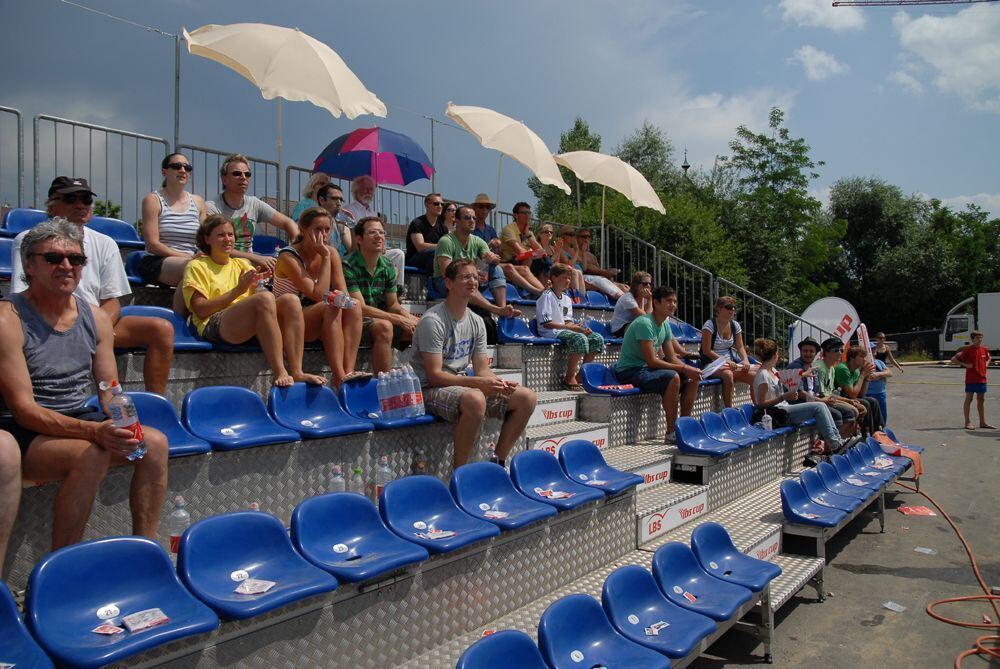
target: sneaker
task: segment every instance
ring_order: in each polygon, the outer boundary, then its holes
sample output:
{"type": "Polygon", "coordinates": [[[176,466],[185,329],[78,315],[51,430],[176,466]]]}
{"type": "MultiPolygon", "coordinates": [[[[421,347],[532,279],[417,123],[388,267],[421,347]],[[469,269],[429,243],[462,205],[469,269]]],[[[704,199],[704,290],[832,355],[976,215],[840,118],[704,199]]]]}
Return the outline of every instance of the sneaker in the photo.
{"type": "Polygon", "coordinates": [[[676,433],[673,431],[666,433],[664,440],[664,445],[677,445],[676,433]]]}
{"type": "Polygon", "coordinates": [[[821,439],[817,439],[812,445],[810,450],[810,454],[815,455],[819,455],[827,453],[826,443],[821,439]]]}

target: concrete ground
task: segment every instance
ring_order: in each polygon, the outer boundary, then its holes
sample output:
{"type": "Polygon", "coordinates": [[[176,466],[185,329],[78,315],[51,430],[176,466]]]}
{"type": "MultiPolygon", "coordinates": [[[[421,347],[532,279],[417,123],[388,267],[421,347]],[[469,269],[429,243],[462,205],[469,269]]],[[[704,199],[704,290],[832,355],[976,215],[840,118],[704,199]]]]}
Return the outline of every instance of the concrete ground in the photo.
{"type": "MultiPolygon", "coordinates": [[[[880,535],[878,521],[869,514],[858,517],[827,544],[828,564],[825,573],[826,602],[818,603],[813,589],[808,586],[777,613],[773,649],[775,667],[820,667],[830,669],[953,667],[955,657],[988,631],[961,628],[938,622],[924,612],[928,602],[945,598],[981,594],[961,543],[943,517],[905,516],[896,509],[905,505],[931,506],[923,497],[897,488],[898,492],[887,496],[886,531],[880,535]],[[882,608],[888,600],[907,607],[901,614],[882,608]],[[935,549],[934,556],[914,552],[917,546],[935,549]]],[[[950,515],[969,541],[988,586],[1000,585],[1000,430],[963,430],[964,375],[961,369],[908,365],[904,374],[893,377],[888,388],[889,424],[900,438],[926,447],[921,490],[934,498],[950,515]]],[[[709,649],[708,655],[695,662],[692,667],[741,667],[761,664],[762,647],[748,634],[732,631],[709,649]]],[[[938,610],[951,618],[982,623],[984,613],[998,620],[987,603],[953,604],[938,610]]],[[[986,395],[986,421],[1000,427],[1000,372],[992,371],[997,389],[986,395]]],[[[990,666],[979,658],[966,658],[965,669],[990,666]]],[[[973,401],[973,422],[978,425],[973,401]]]]}

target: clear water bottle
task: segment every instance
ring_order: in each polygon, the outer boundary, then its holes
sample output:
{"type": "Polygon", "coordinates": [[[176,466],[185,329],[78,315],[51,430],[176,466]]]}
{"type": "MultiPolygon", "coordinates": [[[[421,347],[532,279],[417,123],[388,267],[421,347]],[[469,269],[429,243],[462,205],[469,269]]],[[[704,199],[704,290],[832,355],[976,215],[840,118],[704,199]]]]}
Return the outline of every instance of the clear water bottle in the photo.
{"type": "Polygon", "coordinates": [[[349,490],[352,492],[356,492],[364,495],[366,491],[366,486],[361,467],[354,469],[350,482],[350,486],[349,490]]]}
{"type": "Polygon", "coordinates": [[[174,508],[168,518],[167,522],[170,540],[170,551],[176,554],[178,551],[179,541],[181,536],[190,524],[190,515],[186,508],[186,502],[182,495],[178,495],[173,499],[174,508]]]}
{"type": "Polygon", "coordinates": [[[416,394],[414,391],[414,376],[412,370],[409,365],[404,365],[400,371],[400,376],[404,399],[404,413],[405,417],[413,417],[417,415],[416,394]]]}
{"type": "Polygon", "coordinates": [[[405,417],[404,396],[404,391],[398,368],[388,373],[388,379],[390,402],[390,420],[396,420],[405,417]]]}
{"type": "Polygon", "coordinates": [[[324,301],[329,305],[340,308],[352,308],[356,305],[356,301],[348,294],[335,289],[327,291],[323,297],[324,301]]]}
{"type": "Polygon", "coordinates": [[[411,473],[415,475],[427,474],[427,460],[425,448],[418,446],[415,451],[411,467],[411,473]]]}
{"type": "Polygon", "coordinates": [[[413,399],[414,411],[412,415],[417,416],[425,415],[426,412],[423,398],[421,382],[410,365],[406,365],[407,372],[411,380],[413,399]]]}
{"type": "Polygon", "coordinates": [[[138,447],[126,456],[129,461],[140,459],[147,453],[142,430],[134,403],[123,391],[116,379],[109,383],[104,381],[100,382],[99,387],[101,391],[110,391],[112,396],[108,404],[110,416],[116,427],[130,431],[133,439],[139,440],[138,447]]]}
{"type": "Polygon", "coordinates": [[[343,475],[342,467],[339,465],[334,465],[329,488],[330,492],[344,492],[346,489],[346,481],[343,475]]]}
{"type": "Polygon", "coordinates": [[[388,456],[383,455],[379,460],[375,475],[375,496],[376,500],[379,498],[384,487],[386,485],[393,480],[393,475],[388,463],[388,456]]]}
{"type": "Polygon", "coordinates": [[[384,372],[379,372],[378,376],[376,389],[379,405],[379,409],[382,419],[387,420],[391,418],[392,410],[388,375],[384,372]]]}
{"type": "Polygon", "coordinates": [[[263,279],[258,279],[256,285],[255,289],[255,293],[268,292],[267,282],[263,279]]]}
{"type": "Polygon", "coordinates": [[[251,511],[260,511],[260,506],[258,502],[257,501],[253,501],[249,503],[248,509],[251,511]]]}

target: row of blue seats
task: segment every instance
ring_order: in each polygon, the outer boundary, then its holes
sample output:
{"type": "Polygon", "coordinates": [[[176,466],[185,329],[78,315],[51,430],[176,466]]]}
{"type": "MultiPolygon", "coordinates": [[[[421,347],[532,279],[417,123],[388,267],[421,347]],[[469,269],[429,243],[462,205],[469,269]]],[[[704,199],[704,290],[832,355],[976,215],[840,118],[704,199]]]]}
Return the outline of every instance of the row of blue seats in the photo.
{"type": "MultiPolygon", "coordinates": [[[[556,345],[560,343],[557,338],[547,333],[540,332],[536,319],[526,320],[522,318],[510,317],[503,317],[498,320],[499,339],[501,343],[539,345],[556,345]]],[[[623,338],[614,336],[611,330],[610,324],[593,319],[587,319],[583,322],[587,327],[601,335],[608,344],[619,344],[623,343],[623,338]]],[[[700,335],[683,334],[689,329],[694,330],[693,326],[681,321],[675,322],[671,321],[670,326],[674,335],[683,345],[701,342],[700,335]]]]}
{"type": "Polygon", "coordinates": [[[5,640],[2,660],[18,666],[50,666],[33,639],[61,664],[91,668],[120,660],[175,639],[214,630],[220,619],[246,619],[311,596],[336,590],[340,582],[364,582],[428,559],[431,553],[446,553],[604,497],[621,493],[643,481],[641,477],[609,468],[594,443],[576,439],[563,446],[558,459],[544,451],[521,452],[512,459],[510,476],[498,464],[473,462],[454,471],[449,488],[437,478],[419,475],[391,481],[380,492],[378,511],[369,499],[357,493],[330,493],[302,501],[292,513],[290,533],[275,516],[254,510],[215,515],[191,525],[179,540],[176,573],[162,547],[147,538],[129,537],[98,539],[57,550],[41,560],[32,571],[26,596],[27,628],[18,615],[6,587],[0,589],[0,634],[5,640]],[[170,619],[151,630],[104,635],[93,630],[104,622],[122,627],[122,617],[158,607],[170,619]]]}
{"type": "Polygon", "coordinates": [[[670,659],[681,659],[692,653],[704,639],[716,632],[719,623],[730,621],[742,606],[763,590],[782,572],[779,566],[739,553],[724,526],[710,521],[695,528],[690,545],[671,541],[657,550],[652,559],[652,572],[636,565],[617,568],[604,581],[600,603],[590,595],[576,594],[563,597],[549,606],[538,621],[538,647],[526,633],[512,630],[499,631],[472,644],[459,659],[456,669],[498,669],[515,666],[524,669],[554,669],[607,666],[638,668],[670,667],[670,659]]]}

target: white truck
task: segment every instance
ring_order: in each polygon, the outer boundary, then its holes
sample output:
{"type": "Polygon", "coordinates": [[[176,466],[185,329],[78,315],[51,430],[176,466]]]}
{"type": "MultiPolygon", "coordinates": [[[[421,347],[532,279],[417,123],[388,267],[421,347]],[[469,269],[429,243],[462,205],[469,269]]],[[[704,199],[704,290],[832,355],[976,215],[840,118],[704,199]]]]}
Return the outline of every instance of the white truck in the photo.
{"type": "Polygon", "coordinates": [[[949,358],[964,346],[970,344],[972,331],[979,330],[985,333],[984,343],[995,355],[1000,349],[1000,291],[991,293],[982,293],[968,298],[953,307],[946,315],[944,325],[939,335],[939,346],[940,356],[945,359],[949,358]]]}

